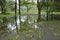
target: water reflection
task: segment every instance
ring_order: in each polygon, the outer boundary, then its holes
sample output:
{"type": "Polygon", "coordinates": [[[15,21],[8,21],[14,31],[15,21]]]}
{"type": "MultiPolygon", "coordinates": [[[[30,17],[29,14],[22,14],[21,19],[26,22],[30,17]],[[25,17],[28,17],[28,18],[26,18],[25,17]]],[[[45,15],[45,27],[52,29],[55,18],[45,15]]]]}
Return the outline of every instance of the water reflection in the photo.
{"type": "MultiPolygon", "coordinates": [[[[14,18],[13,20],[8,18],[6,17],[5,17],[1,19],[0,22],[0,40],[5,40],[9,39],[10,37],[9,36],[11,32],[11,35],[12,35],[13,30],[16,28],[14,22],[14,20],[13,22],[14,18]],[[7,39],[7,37],[8,37],[8,38],[7,39]],[[5,39],[3,39],[3,38],[4,38],[5,39]]],[[[11,36],[11,37],[12,37],[12,36],[11,36]]]]}
{"type": "Polygon", "coordinates": [[[24,22],[26,21],[27,17],[28,16],[21,16],[21,21],[24,22]]]}
{"type": "Polygon", "coordinates": [[[15,24],[12,25],[10,22],[8,25],[7,23],[7,28],[11,30],[17,29],[16,28],[15,24]]]}
{"type": "Polygon", "coordinates": [[[14,17],[8,18],[7,17],[4,17],[4,18],[0,19],[0,40],[18,40],[19,39],[19,40],[48,40],[48,39],[54,40],[54,39],[60,40],[59,38],[60,38],[59,34],[60,35],[60,30],[59,29],[60,29],[60,22],[40,22],[39,24],[38,23],[36,23],[36,19],[38,18],[36,16],[32,16],[32,15],[30,16],[28,15],[28,16],[25,15],[25,16],[21,16],[21,27],[20,27],[20,19],[19,19],[19,16],[17,17],[17,21],[15,22],[15,18],[14,17]],[[18,32],[17,32],[16,27],[18,28],[18,32]],[[18,24],[16,25],[16,23],[18,24]],[[56,37],[57,36],[57,38],[56,37]],[[3,38],[5,38],[3,39],[3,38]],[[57,35],[58,34],[58,35],[57,35]],[[59,37],[59,38],[58,37],[59,37]],[[16,38],[17,38],[17,39],[16,38]]]}

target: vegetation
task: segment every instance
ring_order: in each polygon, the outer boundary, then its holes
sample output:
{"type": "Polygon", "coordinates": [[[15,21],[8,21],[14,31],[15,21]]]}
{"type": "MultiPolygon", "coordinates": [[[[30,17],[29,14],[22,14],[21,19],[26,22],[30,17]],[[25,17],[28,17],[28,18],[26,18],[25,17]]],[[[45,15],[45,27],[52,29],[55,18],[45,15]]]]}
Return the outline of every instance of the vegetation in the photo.
{"type": "Polygon", "coordinates": [[[6,3],[7,4],[6,0],[2,0],[4,1],[0,0],[1,12],[3,13],[7,13],[5,12],[6,10],[6,5],[7,7],[6,3]]]}
{"type": "Polygon", "coordinates": [[[44,38],[47,37],[46,40],[49,38],[51,40],[52,40],[52,38],[56,39],[56,38],[53,37],[58,36],[57,38],[57,40],[59,40],[58,37],[60,38],[60,3],[59,5],[60,1],[60,0],[0,0],[0,40],[42,40],[40,39],[45,40],[44,38]]]}
{"type": "Polygon", "coordinates": [[[6,17],[10,18],[9,17],[16,15],[14,13],[10,13],[2,14],[0,12],[0,18],[6,17]]]}

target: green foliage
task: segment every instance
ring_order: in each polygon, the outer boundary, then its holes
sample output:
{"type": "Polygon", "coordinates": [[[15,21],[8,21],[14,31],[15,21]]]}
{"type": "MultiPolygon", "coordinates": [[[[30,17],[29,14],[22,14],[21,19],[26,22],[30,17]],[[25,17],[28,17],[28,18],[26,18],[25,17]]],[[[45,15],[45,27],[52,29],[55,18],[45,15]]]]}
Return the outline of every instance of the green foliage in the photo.
{"type": "Polygon", "coordinates": [[[7,2],[8,10],[14,11],[15,9],[15,2],[12,0],[13,1],[10,0],[7,2]]]}
{"type": "Polygon", "coordinates": [[[31,1],[33,2],[29,2],[29,0],[19,0],[21,1],[20,5],[23,6],[27,7],[27,12],[30,10],[33,5],[35,5],[35,2],[34,4],[33,0],[31,1]]]}
{"type": "Polygon", "coordinates": [[[24,32],[23,31],[31,30],[32,29],[31,25],[29,25],[26,21],[21,27],[20,31],[24,32]]]}
{"type": "Polygon", "coordinates": [[[6,17],[10,17],[16,15],[13,13],[3,13],[1,14],[0,12],[0,18],[6,17]]]}
{"type": "Polygon", "coordinates": [[[13,37],[9,39],[7,40],[15,40],[17,39],[13,37]]]}
{"type": "Polygon", "coordinates": [[[1,1],[3,0],[0,0],[0,4],[2,13],[6,13],[7,3],[7,1],[5,0],[1,1]]]}

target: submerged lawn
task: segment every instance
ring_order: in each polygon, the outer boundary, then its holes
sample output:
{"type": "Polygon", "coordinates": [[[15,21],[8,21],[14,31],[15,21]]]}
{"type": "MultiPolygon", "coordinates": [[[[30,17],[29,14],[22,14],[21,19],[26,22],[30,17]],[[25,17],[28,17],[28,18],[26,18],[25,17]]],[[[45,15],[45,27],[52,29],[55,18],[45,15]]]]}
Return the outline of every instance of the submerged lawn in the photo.
{"type": "MultiPolygon", "coordinates": [[[[55,40],[56,39],[56,40],[60,40],[60,21],[46,21],[44,22],[44,21],[41,21],[41,22],[37,23],[33,21],[33,18],[35,18],[34,16],[32,19],[30,16],[28,20],[27,19],[26,20],[24,18],[25,22],[23,22],[21,21],[21,24],[19,25],[19,23],[17,23],[18,25],[15,24],[14,17],[9,19],[8,18],[4,18],[4,20],[2,19],[4,22],[3,22],[1,20],[0,25],[1,26],[0,29],[1,31],[3,31],[3,32],[1,32],[0,38],[2,39],[4,38],[4,40],[49,40],[50,39],[50,40],[55,40]],[[13,31],[11,28],[8,28],[10,24],[11,27],[19,27],[14,29],[13,31]],[[33,21],[33,23],[31,21],[33,21]],[[3,28],[2,30],[1,28],[3,28]],[[3,35],[4,37],[2,37],[3,35]],[[20,26],[20,25],[22,25],[20,26]],[[2,24],[2,25],[1,24],[2,24]],[[8,26],[7,26],[8,25],[8,26]]],[[[6,16],[6,15],[9,15],[9,18],[11,14],[6,14],[5,16],[8,17],[8,16],[6,16]]],[[[17,18],[17,19],[19,19],[17,18]]],[[[2,15],[2,14],[1,14],[2,15]]],[[[13,16],[13,15],[12,15],[13,16]]],[[[23,18],[22,18],[23,19],[23,18]]]]}

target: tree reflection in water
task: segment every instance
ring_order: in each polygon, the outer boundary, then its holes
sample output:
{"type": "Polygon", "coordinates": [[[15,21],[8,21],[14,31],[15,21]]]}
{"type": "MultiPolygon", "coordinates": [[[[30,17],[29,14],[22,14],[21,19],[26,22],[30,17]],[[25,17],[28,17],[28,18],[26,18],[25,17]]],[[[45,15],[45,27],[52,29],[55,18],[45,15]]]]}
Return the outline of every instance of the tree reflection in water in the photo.
{"type": "Polygon", "coordinates": [[[39,24],[35,22],[34,22],[35,19],[34,19],[34,17],[31,16],[29,17],[22,16],[22,19],[21,19],[21,27],[20,27],[20,20],[19,20],[19,17],[17,17],[17,21],[15,21],[15,18],[13,17],[12,18],[6,18],[5,16],[4,18],[0,19],[0,40],[46,40],[47,39],[48,40],[48,39],[51,39],[52,40],[52,39],[56,39],[59,40],[60,39],[60,22],[41,22],[39,24]],[[16,29],[17,26],[18,30],[16,29]],[[31,19],[30,18],[31,18],[31,19]],[[23,20],[23,21],[22,21],[23,20]],[[33,21],[33,22],[32,21],[33,21]],[[29,23],[30,22],[30,23],[29,23]]]}
{"type": "MultiPolygon", "coordinates": [[[[15,25],[13,20],[6,17],[5,17],[1,19],[0,22],[0,40],[6,40],[10,38],[10,33],[12,35],[13,33],[11,32],[15,32],[13,30],[15,29],[15,25]],[[13,22],[12,23],[12,21],[13,21],[13,22]]],[[[15,33],[14,35],[16,35],[15,33]]],[[[11,36],[11,37],[12,37],[13,36],[11,36]]]]}

